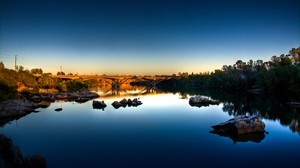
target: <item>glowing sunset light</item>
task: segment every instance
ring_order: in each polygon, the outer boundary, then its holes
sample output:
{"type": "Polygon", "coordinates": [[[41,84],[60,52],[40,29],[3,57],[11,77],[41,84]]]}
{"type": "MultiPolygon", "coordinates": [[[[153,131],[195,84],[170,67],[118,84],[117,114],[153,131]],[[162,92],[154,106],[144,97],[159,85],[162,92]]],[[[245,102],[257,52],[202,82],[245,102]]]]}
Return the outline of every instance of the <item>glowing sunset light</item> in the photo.
{"type": "Polygon", "coordinates": [[[195,73],[213,71],[220,68],[224,65],[231,65],[240,59],[245,61],[258,59],[269,60],[271,56],[287,53],[289,49],[300,46],[300,18],[299,1],[290,0],[268,1],[240,1],[234,0],[226,1],[157,1],[139,1],[135,0],[125,1],[69,1],[65,0],[57,1],[43,1],[1,0],[0,5],[0,60],[9,68],[14,68],[14,56],[18,55],[17,64],[26,68],[41,68],[46,72],[56,73],[61,67],[67,73],[90,74],[118,74],[145,75],[166,74],[170,75],[182,72],[195,73]]]}

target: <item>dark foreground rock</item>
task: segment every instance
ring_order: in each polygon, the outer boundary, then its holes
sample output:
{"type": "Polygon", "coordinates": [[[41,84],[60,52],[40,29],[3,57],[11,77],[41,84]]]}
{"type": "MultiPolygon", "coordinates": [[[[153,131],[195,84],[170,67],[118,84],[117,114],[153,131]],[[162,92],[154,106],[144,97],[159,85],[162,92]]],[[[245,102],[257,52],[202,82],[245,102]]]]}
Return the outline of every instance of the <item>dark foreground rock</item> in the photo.
{"type": "Polygon", "coordinates": [[[114,101],[112,104],[112,106],[116,109],[121,108],[119,107],[123,107],[125,108],[128,104],[128,107],[132,107],[130,106],[136,107],[143,104],[142,103],[139,99],[140,98],[134,98],[133,100],[129,99],[128,100],[124,98],[125,99],[123,99],[120,101],[114,101]]]}
{"type": "Polygon", "coordinates": [[[103,102],[105,101],[96,101],[94,100],[92,104],[94,110],[95,109],[103,109],[108,106],[103,102]]]}
{"type": "Polygon", "coordinates": [[[2,134],[0,134],[0,167],[7,168],[46,168],[47,166],[46,159],[43,157],[39,155],[36,155],[27,157],[23,156],[22,152],[21,151],[18,147],[14,145],[12,140],[4,135],[2,134]]]}
{"type": "Polygon", "coordinates": [[[218,105],[220,102],[218,100],[214,100],[204,97],[200,95],[196,95],[196,96],[190,98],[189,100],[189,104],[192,106],[200,107],[205,106],[214,105],[218,105]]]}
{"type": "Polygon", "coordinates": [[[221,123],[217,125],[212,126],[213,129],[212,133],[224,134],[228,134],[239,135],[252,133],[265,132],[265,125],[264,123],[259,116],[253,116],[239,115],[225,122],[221,123]]]}

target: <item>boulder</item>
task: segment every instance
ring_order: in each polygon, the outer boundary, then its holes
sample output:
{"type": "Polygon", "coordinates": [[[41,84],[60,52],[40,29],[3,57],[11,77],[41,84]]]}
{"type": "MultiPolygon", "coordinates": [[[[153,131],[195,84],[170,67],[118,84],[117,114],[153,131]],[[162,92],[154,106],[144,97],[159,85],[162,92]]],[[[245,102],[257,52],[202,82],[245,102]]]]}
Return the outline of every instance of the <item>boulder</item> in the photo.
{"type": "Polygon", "coordinates": [[[242,134],[257,133],[261,132],[264,133],[265,131],[265,125],[263,121],[262,122],[261,117],[253,115],[254,116],[239,115],[225,122],[221,123],[217,125],[212,126],[212,127],[214,130],[210,132],[212,133],[223,134],[242,135],[242,134]]]}
{"type": "Polygon", "coordinates": [[[92,106],[93,104],[93,109],[103,109],[108,106],[103,102],[105,101],[93,101],[92,106]]]}
{"type": "Polygon", "coordinates": [[[112,106],[116,109],[120,108],[122,105],[122,107],[126,107],[126,103],[125,105],[120,103],[121,102],[115,101],[112,103],[112,106]]]}
{"type": "Polygon", "coordinates": [[[132,100],[132,106],[138,106],[142,104],[142,102],[138,99],[140,98],[136,98],[132,100]]]}
{"type": "Polygon", "coordinates": [[[64,109],[60,108],[56,108],[55,111],[62,111],[64,109]]]}
{"type": "Polygon", "coordinates": [[[214,100],[204,97],[200,95],[196,95],[196,96],[190,98],[189,100],[189,104],[192,106],[199,106],[197,107],[205,106],[214,105],[218,105],[220,102],[218,100],[214,100]]]}
{"type": "Polygon", "coordinates": [[[47,101],[41,101],[40,103],[36,104],[38,107],[43,108],[48,108],[51,104],[51,102],[47,101]]]}
{"type": "Polygon", "coordinates": [[[32,101],[36,103],[38,103],[42,101],[43,100],[40,96],[36,95],[34,96],[33,96],[29,99],[32,101]]]}
{"type": "Polygon", "coordinates": [[[122,105],[127,105],[128,101],[124,98],[125,99],[123,99],[118,103],[124,104],[122,105]]]}
{"type": "Polygon", "coordinates": [[[55,99],[74,100],[72,101],[76,100],[75,101],[80,103],[82,102],[85,102],[92,99],[100,97],[97,93],[88,91],[89,90],[82,90],[84,91],[68,92],[64,92],[55,94],[55,99]]]}
{"type": "Polygon", "coordinates": [[[128,104],[128,107],[132,107],[131,106],[135,107],[140,105],[143,103],[137,98],[136,98],[132,100],[130,99],[126,100],[125,98],[123,99],[122,100],[118,102],[119,101],[115,101],[112,103],[113,107],[117,109],[117,108],[121,107],[121,106],[125,108],[128,104]]]}

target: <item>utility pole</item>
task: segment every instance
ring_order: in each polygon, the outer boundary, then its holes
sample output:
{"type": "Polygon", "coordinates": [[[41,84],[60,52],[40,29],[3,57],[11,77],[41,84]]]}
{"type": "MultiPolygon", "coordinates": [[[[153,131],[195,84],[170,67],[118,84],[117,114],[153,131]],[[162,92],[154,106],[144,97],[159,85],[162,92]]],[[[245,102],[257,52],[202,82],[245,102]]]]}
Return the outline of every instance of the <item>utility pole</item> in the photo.
{"type": "Polygon", "coordinates": [[[17,55],[15,55],[15,70],[16,72],[18,68],[17,65],[17,55]]]}
{"type": "Polygon", "coordinates": [[[62,72],[62,66],[60,66],[60,72],[62,72]]]}

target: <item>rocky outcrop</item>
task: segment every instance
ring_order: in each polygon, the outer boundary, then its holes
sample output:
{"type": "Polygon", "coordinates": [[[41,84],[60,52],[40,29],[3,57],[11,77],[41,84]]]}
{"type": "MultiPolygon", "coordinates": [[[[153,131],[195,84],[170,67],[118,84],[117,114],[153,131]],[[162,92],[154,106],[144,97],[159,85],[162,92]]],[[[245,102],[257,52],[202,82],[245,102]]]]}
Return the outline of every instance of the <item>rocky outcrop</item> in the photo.
{"type": "Polygon", "coordinates": [[[39,107],[39,106],[24,99],[25,100],[11,100],[3,102],[0,103],[0,118],[7,118],[11,117],[11,118],[15,117],[19,117],[24,116],[34,111],[35,111],[35,109],[39,107]]]}
{"type": "Polygon", "coordinates": [[[96,101],[94,100],[92,104],[94,110],[95,109],[103,109],[108,106],[103,102],[105,101],[96,101]]]}
{"type": "Polygon", "coordinates": [[[71,100],[71,101],[73,100],[79,102],[85,102],[89,100],[93,100],[92,99],[100,97],[97,93],[88,91],[89,90],[81,90],[83,91],[69,92],[64,92],[58,93],[54,95],[55,99],[66,100],[71,100]]]}
{"type": "Polygon", "coordinates": [[[141,105],[142,105],[142,102],[137,98],[132,99],[134,100],[128,99],[127,105],[128,104],[129,107],[133,106],[134,107],[141,105]]]}
{"type": "Polygon", "coordinates": [[[43,102],[41,101],[54,102],[55,100],[55,98],[53,94],[49,93],[40,93],[42,94],[37,94],[30,97],[29,96],[29,100],[33,102],[38,103],[43,102]]]}
{"type": "Polygon", "coordinates": [[[253,116],[239,115],[225,122],[221,123],[217,125],[212,126],[213,129],[212,133],[225,134],[232,134],[239,135],[253,133],[261,132],[265,132],[265,125],[264,123],[259,116],[253,116]]]}
{"type": "Polygon", "coordinates": [[[199,107],[204,106],[214,105],[218,105],[220,102],[218,100],[214,100],[204,97],[200,95],[195,95],[197,96],[192,97],[189,99],[189,103],[191,106],[195,106],[199,107]]]}
{"type": "Polygon", "coordinates": [[[114,101],[112,104],[112,106],[116,109],[121,108],[119,107],[124,107],[124,109],[127,105],[128,104],[123,104],[117,101],[114,101]]]}
{"type": "Polygon", "coordinates": [[[32,102],[36,103],[47,102],[53,102],[56,100],[62,100],[75,101],[79,103],[81,103],[100,97],[97,93],[88,91],[89,90],[83,89],[82,90],[74,92],[68,92],[50,93],[40,93],[26,96],[26,98],[32,102]]]}
{"type": "Polygon", "coordinates": [[[119,101],[114,101],[112,104],[112,106],[116,109],[121,108],[119,107],[123,107],[125,108],[128,104],[128,107],[132,107],[130,106],[136,107],[142,104],[142,102],[138,99],[140,98],[134,98],[133,100],[129,99],[128,100],[124,98],[123,100],[122,98],[122,100],[118,102],[119,101]]]}
{"type": "Polygon", "coordinates": [[[12,140],[4,135],[2,134],[0,134],[0,167],[7,168],[46,168],[47,166],[46,160],[44,157],[37,155],[27,157],[23,156],[22,152],[21,151],[18,147],[14,145],[12,140]]]}

